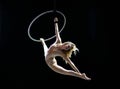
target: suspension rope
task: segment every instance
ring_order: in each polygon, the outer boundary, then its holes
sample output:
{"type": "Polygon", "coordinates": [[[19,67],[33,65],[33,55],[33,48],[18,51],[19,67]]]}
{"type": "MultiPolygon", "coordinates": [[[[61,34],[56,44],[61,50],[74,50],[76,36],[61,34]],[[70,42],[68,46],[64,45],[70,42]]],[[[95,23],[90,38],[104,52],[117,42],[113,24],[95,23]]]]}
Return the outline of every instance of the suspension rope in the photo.
{"type": "MultiPolygon", "coordinates": [[[[50,11],[46,11],[40,14],[33,19],[30,23],[28,27],[28,35],[31,40],[37,42],[41,42],[40,38],[39,40],[32,37],[30,34],[31,27],[36,20],[40,17],[44,15],[49,13],[53,13],[55,11],[53,10],[48,10],[50,11]]],[[[66,19],[65,15],[61,12],[57,10],[55,12],[59,14],[63,17],[64,21],[63,25],[59,32],[63,32],[62,31],[64,28],[66,24],[66,19]]],[[[44,40],[47,41],[48,41],[54,38],[56,35],[53,36],[46,39],[44,40]]]]}
{"type": "Polygon", "coordinates": [[[54,3],[53,7],[54,5],[53,9],[55,13],[57,9],[56,8],[56,0],[54,0],[54,1],[53,5],[54,3]]]}

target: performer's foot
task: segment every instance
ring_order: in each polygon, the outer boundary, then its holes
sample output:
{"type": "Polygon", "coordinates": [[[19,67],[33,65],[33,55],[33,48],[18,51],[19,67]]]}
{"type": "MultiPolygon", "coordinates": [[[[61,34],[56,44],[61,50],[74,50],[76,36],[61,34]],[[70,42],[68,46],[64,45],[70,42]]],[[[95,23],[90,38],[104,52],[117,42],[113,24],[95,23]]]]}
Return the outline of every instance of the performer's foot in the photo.
{"type": "Polygon", "coordinates": [[[87,77],[85,73],[81,73],[83,74],[81,75],[83,79],[87,80],[91,80],[91,78],[87,77]]]}

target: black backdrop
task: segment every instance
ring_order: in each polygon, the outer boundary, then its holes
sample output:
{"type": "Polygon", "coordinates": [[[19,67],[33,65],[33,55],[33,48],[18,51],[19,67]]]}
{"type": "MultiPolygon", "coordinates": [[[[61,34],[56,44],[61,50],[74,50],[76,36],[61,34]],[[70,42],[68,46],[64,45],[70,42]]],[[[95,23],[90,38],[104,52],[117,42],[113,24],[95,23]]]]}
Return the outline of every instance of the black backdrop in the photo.
{"type": "MultiPolygon", "coordinates": [[[[71,41],[76,44],[80,51],[76,56],[72,56],[71,60],[72,60],[81,72],[84,72],[93,79],[91,81],[87,81],[77,78],[69,76],[61,75],[54,72],[47,66],[44,60],[43,48],[41,43],[34,42],[30,40],[27,34],[27,29],[30,22],[34,17],[43,12],[49,10],[54,9],[54,0],[5,0],[0,2],[0,53],[0,79],[3,87],[8,87],[25,88],[30,87],[37,88],[46,87],[49,83],[53,84],[48,87],[52,88],[55,83],[59,89],[59,87],[65,88],[64,87],[73,86],[77,88],[88,89],[93,88],[97,89],[101,87],[105,86],[106,78],[107,67],[106,67],[109,55],[109,35],[107,31],[105,31],[104,24],[104,2],[87,1],[71,0],[70,1],[66,0],[56,0],[56,9],[64,13],[67,19],[67,22],[65,27],[61,34],[63,41],[71,41]]],[[[34,25],[32,29],[34,38],[44,37],[47,38],[54,35],[54,25],[53,21],[54,15],[48,14],[39,19],[34,25]]],[[[58,62],[64,67],[69,68],[61,58],[58,62]]],[[[55,39],[51,40],[46,43],[49,45],[54,42],[55,39]]],[[[60,28],[63,23],[60,19],[59,24],[60,28]]]]}

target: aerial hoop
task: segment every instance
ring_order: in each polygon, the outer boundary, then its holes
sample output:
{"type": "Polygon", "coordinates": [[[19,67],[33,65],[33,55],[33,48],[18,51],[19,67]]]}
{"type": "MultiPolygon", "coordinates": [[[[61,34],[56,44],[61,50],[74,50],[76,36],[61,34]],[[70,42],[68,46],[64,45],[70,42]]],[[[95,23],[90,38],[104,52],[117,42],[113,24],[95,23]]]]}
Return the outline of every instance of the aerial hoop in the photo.
{"type": "MultiPolygon", "coordinates": [[[[31,27],[36,20],[40,17],[46,14],[50,13],[54,13],[54,10],[48,10],[50,11],[46,11],[40,14],[33,19],[30,23],[28,27],[28,35],[31,40],[37,42],[41,42],[41,40],[39,38],[38,40],[32,37],[30,34],[31,27]]],[[[64,28],[66,24],[66,19],[65,15],[61,12],[57,10],[55,12],[59,14],[63,17],[64,21],[62,28],[61,27],[60,31],[61,33],[64,28]]],[[[56,35],[53,36],[46,39],[44,40],[47,41],[53,39],[56,35]]],[[[41,38],[41,37],[40,36],[40,38],[41,38]]]]}

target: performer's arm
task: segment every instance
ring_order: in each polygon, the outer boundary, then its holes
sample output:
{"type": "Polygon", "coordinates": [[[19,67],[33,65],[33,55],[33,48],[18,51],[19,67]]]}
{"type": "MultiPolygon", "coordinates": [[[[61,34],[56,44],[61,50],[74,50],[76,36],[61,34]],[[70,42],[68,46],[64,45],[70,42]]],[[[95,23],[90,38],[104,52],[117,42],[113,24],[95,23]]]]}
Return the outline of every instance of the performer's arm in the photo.
{"type": "Polygon", "coordinates": [[[54,18],[55,28],[56,39],[56,43],[62,43],[61,38],[59,33],[58,24],[58,18],[56,17],[54,18]]]}

